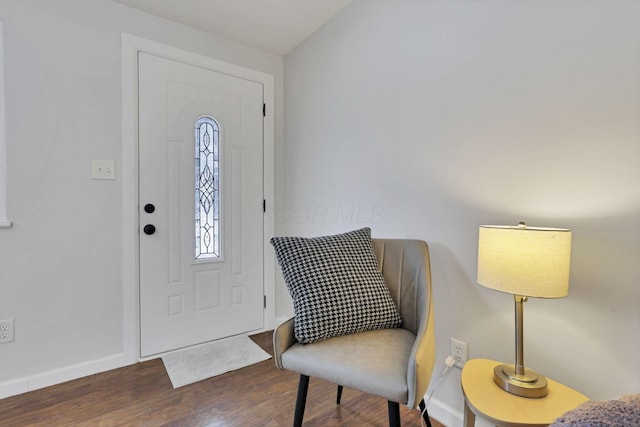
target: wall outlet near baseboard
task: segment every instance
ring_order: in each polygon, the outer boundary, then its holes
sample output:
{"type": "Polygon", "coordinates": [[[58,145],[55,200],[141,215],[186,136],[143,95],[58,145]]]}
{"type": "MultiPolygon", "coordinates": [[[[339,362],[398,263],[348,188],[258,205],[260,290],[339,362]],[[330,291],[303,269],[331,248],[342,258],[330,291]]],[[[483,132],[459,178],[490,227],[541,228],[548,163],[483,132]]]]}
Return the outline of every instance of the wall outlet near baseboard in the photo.
{"type": "Polygon", "coordinates": [[[9,319],[5,320],[0,320],[0,343],[6,343],[14,341],[14,319],[9,319]]]}
{"type": "Polygon", "coordinates": [[[450,355],[454,358],[455,362],[455,366],[462,368],[467,360],[467,343],[461,341],[451,337],[450,344],[450,355]]]}

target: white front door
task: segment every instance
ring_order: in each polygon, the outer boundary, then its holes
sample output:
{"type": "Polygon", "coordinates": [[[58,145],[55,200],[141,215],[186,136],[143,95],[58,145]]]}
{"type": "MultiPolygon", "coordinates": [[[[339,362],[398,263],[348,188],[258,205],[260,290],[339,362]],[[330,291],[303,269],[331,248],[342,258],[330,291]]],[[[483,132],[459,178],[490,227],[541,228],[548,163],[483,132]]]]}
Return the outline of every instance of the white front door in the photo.
{"type": "Polygon", "coordinates": [[[145,357],[167,351],[262,328],[264,316],[263,241],[263,84],[145,53],[139,52],[139,150],[140,300],[141,356],[145,357]]]}

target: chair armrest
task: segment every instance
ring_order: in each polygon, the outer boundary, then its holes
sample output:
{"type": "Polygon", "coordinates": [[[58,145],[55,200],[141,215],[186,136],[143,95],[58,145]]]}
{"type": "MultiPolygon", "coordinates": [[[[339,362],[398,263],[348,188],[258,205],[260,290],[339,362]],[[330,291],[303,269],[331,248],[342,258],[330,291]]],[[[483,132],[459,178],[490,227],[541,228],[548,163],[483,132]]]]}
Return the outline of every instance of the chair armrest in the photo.
{"type": "Polygon", "coordinates": [[[294,318],[290,318],[290,319],[277,326],[273,334],[273,341],[274,359],[277,367],[283,370],[281,355],[297,341],[294,334],[294,318]]]}

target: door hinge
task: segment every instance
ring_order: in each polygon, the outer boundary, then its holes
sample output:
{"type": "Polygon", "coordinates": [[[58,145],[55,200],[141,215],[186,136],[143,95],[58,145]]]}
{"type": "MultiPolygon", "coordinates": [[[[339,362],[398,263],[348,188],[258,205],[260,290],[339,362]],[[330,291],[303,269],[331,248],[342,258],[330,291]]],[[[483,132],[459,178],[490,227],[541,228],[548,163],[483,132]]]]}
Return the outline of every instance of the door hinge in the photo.
{"type": "Polygon", "coordinates": [[[266,105],[267,104],[263,103],[263,107],[262,111],[263,113],[263,117],[266,117],[266,105]]]}
{"type": "Polygon", "coordinates": [[[267,200],[263,199],[263,203],[262,205],[263,209],[263,213],[266,212],[266,201],[267,200]]]}
{"type": "Polygon", "coordinates": [[[267,298],[265,294],[263,297],[263,304],[264,308],[267,308],[267,298]]]}

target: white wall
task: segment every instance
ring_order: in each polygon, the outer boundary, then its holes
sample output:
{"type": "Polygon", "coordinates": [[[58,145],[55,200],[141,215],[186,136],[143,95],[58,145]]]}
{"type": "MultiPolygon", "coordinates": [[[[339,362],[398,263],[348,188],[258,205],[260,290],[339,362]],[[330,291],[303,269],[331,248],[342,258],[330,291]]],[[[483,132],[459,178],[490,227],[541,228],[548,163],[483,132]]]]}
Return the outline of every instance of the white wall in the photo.
{"type": "MultiPolygon", "coordinates": [[[[636,1],[582,0],[473,1],[357,0],[285,58],[285,173],[282,183],[284,203],[279,212],[276,233],[313,236],[371,225],[375,237],[407,237],[424,239],[431,245],[439,373],[449,349],[450,336],[468,342],[470,357],[489,358],[513,363],[513,297],[489,290],[475,284],[478,225],[483,224],[514,224],[523,220],[534,226],[566,227],[573,230],[571,285],[568,298],[557,300],[530,299],[525,308],[525,364],[598,400],[640,390],[640,125],[640,3],[636,1]]],[[[462,412],[458,369],[449,373],[433,400],[462,412]]]]}
{"type": "Polygon", "coordinates": [[[15,318],[15,342],[0,346],[0,397],[44,385],[49,381],[108,367],[122,362],[123,342],[135,325],[123,324],[123,278],[122,183],[118,168],[121,163],[121,33],[124,32],[274,75],[276,87],[276,141],[282,141],[282,58],[136,11],[108,0],[0,0],[0,15],[4,28],[4,60],[6,89],[8,214],[14,228],[0,230],[0,319],[15,318]],[[116,181],[91,181],[91,159],[112,159],[116,161],[116,181]]]}

